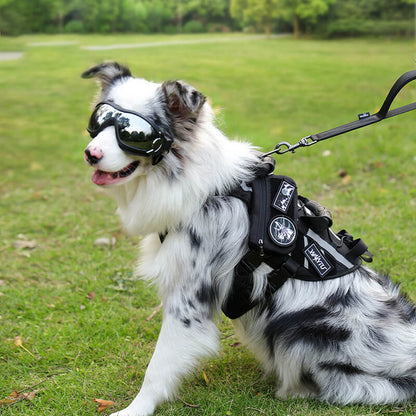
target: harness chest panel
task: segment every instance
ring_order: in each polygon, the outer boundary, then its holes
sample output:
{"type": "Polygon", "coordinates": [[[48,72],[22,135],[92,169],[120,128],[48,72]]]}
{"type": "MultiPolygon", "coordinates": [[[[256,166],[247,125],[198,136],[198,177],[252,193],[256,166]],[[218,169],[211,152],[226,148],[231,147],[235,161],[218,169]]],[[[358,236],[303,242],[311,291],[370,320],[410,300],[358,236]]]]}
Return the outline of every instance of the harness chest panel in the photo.
{"type": "Polygon", "coordinates": [[[257,302],[251,301],[251,295],[254,284],[253,273],[261,263],[266,263],[274,270],[267,275],[268,283],[263,297],[268,297],[281,287],[289,277],[307,281],[320,281],[338,278],[355,270],[362,264],[362,260],[371,261],[373,257],[361,239],[354,240],[352,236],[343,230],[336,234],[331,230],[332,222],[331,213],[321,205],[297,194],[297,186],[293,179],[286,176],[269,174],[258,177],[250,184],[245,184],[233,194],[247,204],[250,222],[249,241],[249,251],[235,268],[231,292],[223,307],[224,314],[234,320],[255,306],[257,302]]]}

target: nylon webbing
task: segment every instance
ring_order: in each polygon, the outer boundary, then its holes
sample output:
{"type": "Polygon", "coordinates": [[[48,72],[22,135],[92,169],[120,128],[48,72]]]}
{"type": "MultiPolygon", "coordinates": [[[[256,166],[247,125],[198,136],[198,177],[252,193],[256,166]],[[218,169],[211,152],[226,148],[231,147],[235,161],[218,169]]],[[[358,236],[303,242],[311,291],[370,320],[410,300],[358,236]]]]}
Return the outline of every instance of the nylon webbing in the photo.
{"type": "Polygon", "coordinates": [[[345,133],[354,130],[370,125],[391,117],[411,111],[416,109],[416,102],[399,107],[392,110],[389,110],[393,101],[402,88],[411,81],[416,79],[416,70],[412,70],[399,77],[390,90],[379,111],[371,116],[369,113],[364,113],[359,116],[359,119],[323,132],[304,137],[297,143],[292,145],[287,142],[281,142],[277,144],[274,150],[263,155],[266,156],[273,153],[282,154],[289,152],[294,152],[295,149],[312,145],[319,142],[345,133]]]}

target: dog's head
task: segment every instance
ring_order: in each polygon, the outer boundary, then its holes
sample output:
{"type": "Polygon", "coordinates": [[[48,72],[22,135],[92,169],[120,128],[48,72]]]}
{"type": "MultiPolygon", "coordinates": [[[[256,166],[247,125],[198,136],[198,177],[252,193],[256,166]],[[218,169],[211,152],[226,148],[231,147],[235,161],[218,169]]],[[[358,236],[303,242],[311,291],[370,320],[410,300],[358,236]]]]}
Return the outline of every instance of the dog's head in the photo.
{"type": "Polygon", "coordinates": [[[189,140],[205,102],[205,97],[191,86],[181,81],[169,81],[159,84],[133,77],[129,69],[115,62],[109,62],[92,67],[82,74],[83,78],[97,77],[100,84],[98,103],[90,118],[88,129],[92,139],[85,150],[85,161],[94,167],[93,182],[99,185],[108,185],[123,184],[138,176],[146,174],[156,165],[165,163],[164,159],[170,151],[176,158],[180,157],[182,142],[189,140]]]}

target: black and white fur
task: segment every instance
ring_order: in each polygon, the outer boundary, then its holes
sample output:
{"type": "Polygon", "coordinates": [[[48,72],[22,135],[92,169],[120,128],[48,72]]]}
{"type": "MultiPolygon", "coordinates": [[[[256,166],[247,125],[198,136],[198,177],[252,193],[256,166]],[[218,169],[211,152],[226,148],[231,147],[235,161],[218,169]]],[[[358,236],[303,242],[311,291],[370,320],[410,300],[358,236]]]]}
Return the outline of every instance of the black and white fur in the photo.
{"type": "MultiPolygon", "coordinates": [[[[86,78],[96,76],[102,83],[98,100],[112,101],[121,107],[139,112],[149,118],[174,140],[171,150],[159,164],[153,166],[149,158],[133,156],[122,151],[117,144],[113,126],[108,127],[88,144],[86,159],[99,173],[124,171],[136,161],[140,163],[129,176],[116,178],[116,183],[104,188],[118,201],[118,211],[127,233],[147,236],[142,240],[138,272],[143,278],[156,283],[164,305],[162,328],[140,392],[128,407],[112,416],[150,416],[161,402],[174,399],[181,379],[193,370],[201,359],[218,351],[218,332],[214,320],[230,290],[233,269],[247,250],[248,218],[246,207],[242,201],[227,194],[241,181],[249,182],[253,177],[253,167],[259,162],[258,153],[251,145],[227,139],[214,123],[213,111],[201,93],[181,81],[170,81],[160,84],[132,77],[128,69],[115,63],[104,63],[88,70],[82,75],[86,78]],[[167,235],[161,244],[158,233],[167,235]]],[[[380,404],[407,401],[416,394],[416,322],[414,306],[403,297],[389,279],[363,267],[350,275],[326,282],[308,282],[290,279],[269,300],[263,300],[265,276],[271,269],[263,263],[256,271],[252,299],[260,299],[259,305],[233,322],[239,335],[267,370],[279,378],[277,397],[284,398],[291,396],[312,397],[339,404],[360,403],[380,404]]]]}

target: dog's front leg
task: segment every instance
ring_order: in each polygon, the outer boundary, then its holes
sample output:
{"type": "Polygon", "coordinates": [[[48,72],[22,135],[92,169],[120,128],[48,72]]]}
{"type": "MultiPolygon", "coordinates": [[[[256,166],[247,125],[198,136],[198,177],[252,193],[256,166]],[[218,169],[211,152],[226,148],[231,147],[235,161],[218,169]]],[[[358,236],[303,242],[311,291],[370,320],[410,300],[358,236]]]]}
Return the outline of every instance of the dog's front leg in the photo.
{"type": "MultiPolygon", "coordinates": [[[[179,386],[181,378],[192,370],[203,356],[214,353],[218,350],[218,340],[217,329],[211,317],[198,308],[197,300],[186,299],[187,305],[182,304],[183,308],[177,306],[178,296],[172,296],[176,298],[174,302],[165,301],[164,316],[162,326],[154,353],[147,369],[141,390],[131,404],[125,409],[110,416],[139,416],[152,415],[158,405],[163,402],[173,398],[179,386]]],[[[186,298],[182,291],[181,295],[182,301],[186,298]]],[[[205,305],[200,305],[203,309],[205,305]]]]}

